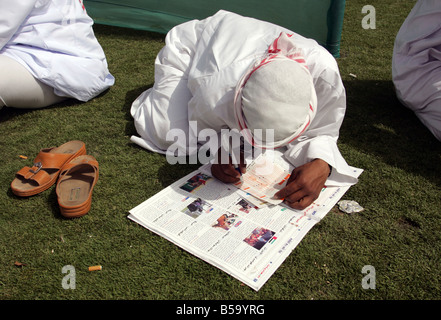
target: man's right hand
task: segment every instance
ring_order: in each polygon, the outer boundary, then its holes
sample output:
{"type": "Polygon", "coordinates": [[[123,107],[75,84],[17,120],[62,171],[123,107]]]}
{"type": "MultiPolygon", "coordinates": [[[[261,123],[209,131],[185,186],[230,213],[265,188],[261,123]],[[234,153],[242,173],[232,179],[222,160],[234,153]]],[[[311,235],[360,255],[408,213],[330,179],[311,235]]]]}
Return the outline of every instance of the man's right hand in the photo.
{"type": "MultiPolygon", "coordinates": [[[[240,176],[246,172],[246,166],[245,162],[243,158],[243,153],[240,157],[240,162],[241,163],[237,164],[238,168],[237,170],[233,164],[231,157],[228,156],[228,163],[222,163],[221,155],[224,150],[219,148],[217,155],[217,162],[212,164],[211,171],[214,177],[221,181],[225,183],[235,183],[240,180],[240,176]]],[[[227,157],[222,157],[225,158],[227,157]]]]}

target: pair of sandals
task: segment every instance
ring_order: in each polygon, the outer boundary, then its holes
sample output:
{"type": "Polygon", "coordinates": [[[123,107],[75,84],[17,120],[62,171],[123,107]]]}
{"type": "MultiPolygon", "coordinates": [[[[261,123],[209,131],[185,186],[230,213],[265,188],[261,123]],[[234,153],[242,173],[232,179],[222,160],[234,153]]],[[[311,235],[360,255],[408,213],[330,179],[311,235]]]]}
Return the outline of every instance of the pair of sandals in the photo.
{"type": "Polygon", "coordinates": [[[17,172],[15,177],[11,184],[11,189],[14,194],[21,197],[29,197],[45,191],[57,182],[56,187],[56,192],[61,213],[64,217],[71,218],[80,217],[88,213],[91,207],[93,189],[98,179],[99,173],[99,166],[97,160],[92,156],[86,154],[86,148],[84,142],[77,140],[72,140],[57,147],[41,149],[39,153],[35,159],[32,167],[26,166],[17,172]]]}

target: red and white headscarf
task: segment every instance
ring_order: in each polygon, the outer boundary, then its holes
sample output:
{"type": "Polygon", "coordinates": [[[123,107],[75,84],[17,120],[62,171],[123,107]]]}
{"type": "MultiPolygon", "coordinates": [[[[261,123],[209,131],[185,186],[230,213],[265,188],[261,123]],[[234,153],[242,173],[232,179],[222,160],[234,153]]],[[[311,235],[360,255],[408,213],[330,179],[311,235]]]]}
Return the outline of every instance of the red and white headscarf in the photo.
{"type": "Polygon", "coordinates": [[[269,46],[267,55],[250,66],[238,83],[235,94],[234,103],[234,110],[238,128],[247,141],[254,146],[262,148],[277,148],[288,144],[303,134],[314,118],[317,107],[317,99],[312,78],[301,50],[296,47],[291,39],[291,35],[283,33],[269,46]],[[274,136],[266,136],[267,129],[273,129],[274,136]]]}

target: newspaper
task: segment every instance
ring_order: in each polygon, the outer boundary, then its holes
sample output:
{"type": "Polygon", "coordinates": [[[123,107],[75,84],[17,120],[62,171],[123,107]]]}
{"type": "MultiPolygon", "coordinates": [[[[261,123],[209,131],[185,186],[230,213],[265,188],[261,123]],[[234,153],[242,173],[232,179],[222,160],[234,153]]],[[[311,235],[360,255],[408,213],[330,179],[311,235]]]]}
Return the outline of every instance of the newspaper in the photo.
{"type": "Polygon", "coordinates": [[[241,180],[233,185],[253,196],[261,201],[272,204],[280,204],[284,199],[275,198],[274,195],[285,186],[294,168],[279,155],[273,152],[261,153],[258,158],[247,167],[246,174],[242,175],[241,180]]]}
{"type": "MultiPolygon", "coordinates": [[[[246,191],[252,191],[269,198],[284,185],[283,180],[290,168],[286,161],[280,162],[279,157],[275,157],[270,159],[275,163],[275,181],[266,180],[270,176],[260,172],[251,164],[242,178],[242,183],[237,185],[224,183],[211,176],[210,163],[187,175],[129,211],[128,218],[177,245],[183,249],[229,274],[255,290],[258,291],[277,269],[313,226],[323,218],[350,187],[324,187],[318,199],[303,211],[292,209],[282,203],[273,204],[246,191]],[[255,182],[255,178],[260,178],[260,182],[255,182]],[[247,189],[250,185],[254,188],[247,189]]],[[[352,168],[361,175],[362,169],[352,168]]],[[[266,157],[264,153],[258,157],[266,157]]],[[[263,160],[258,158],[255,163],[263,160]]]]}

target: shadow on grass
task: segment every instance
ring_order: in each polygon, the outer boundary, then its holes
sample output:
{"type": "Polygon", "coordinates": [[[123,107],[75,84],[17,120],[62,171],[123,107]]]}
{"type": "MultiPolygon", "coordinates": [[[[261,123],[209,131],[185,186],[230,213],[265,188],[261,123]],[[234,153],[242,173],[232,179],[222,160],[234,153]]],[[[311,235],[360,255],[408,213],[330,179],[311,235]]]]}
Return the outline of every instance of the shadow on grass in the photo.
{"type": "MultiPolygon", "coordinates": [[[[19,116],[36,111],[44,109],[48,109],[61,108],[67,107],[75,105],[83,104],[85,103],[74,99],[68,99],[61,102],[51,105],[47,107],[34,109],[32,108],[18,108],[4,107],[0,109],[0,124],[16,117],[19,116]]],[[[101,94],[102,95],[105,93],[101,94]]]]}
{"type": "Polygon", "coordinates": [[[123,39],[131,38],[137,40],[143,41],[152,40],[162,40],[165,38],[165,34],[158,33],[145,30],[138,29],[128,28],[117,26],[96,23],[93,25],[94,33],[105,36],[110,36],[116,39],[120,38],[123,39]]]}
{"type": "Polygon", "coordinates": [[[159,168],[158,175],[159,181],[164,188],[169,186],[169,185],[195,170],[197,170],[202,164],[170,164],[166,162],[164,165],[159,168]]]}
{"type": "Polygon", "coordinates": [[[124,104],[122,107],[122,110],[125,114],[125,119],[127,122],[125,128],[125,134],[129,136],[136,135],[137,135],[137,132],[134,124],[134,120],[132,116],[131,115],[130,111],[132,104],[140,94],[141,94],[145,91],[153,86],[153,84],[149,84],[149,85],[142,86],[138,88],[131,90],[127,92],[125,97],[124,104]]]}
{"type": "Polygon", "coordinates": [[[340,133],[339,143],[347,144],[359,151],[379,157],[387,164],[400,168],[410,173],[423,176],[437,185],[441,187],[441,144],[420,121],[413,112],[401,104],[396,97],[392,81],[364,81],[354,80],[344,82],[347,94],[347,112],[340,133]]]}
{"type": "Polygon", "coordinates": [[[100,98],[105,97],[110,90],[110,88],[104,91],[91,99],[87,102],[80,101],[73,98],[68,98],[60,102],[46,107],[33,109],[34,108],[18,108],[4,107],[0,109],[0,124],[16,117],[22,115],[36,111],[43,110],[57,109],[70,107],[80,105],[86,105],[89,101],[93,101],[100,98]]]}

